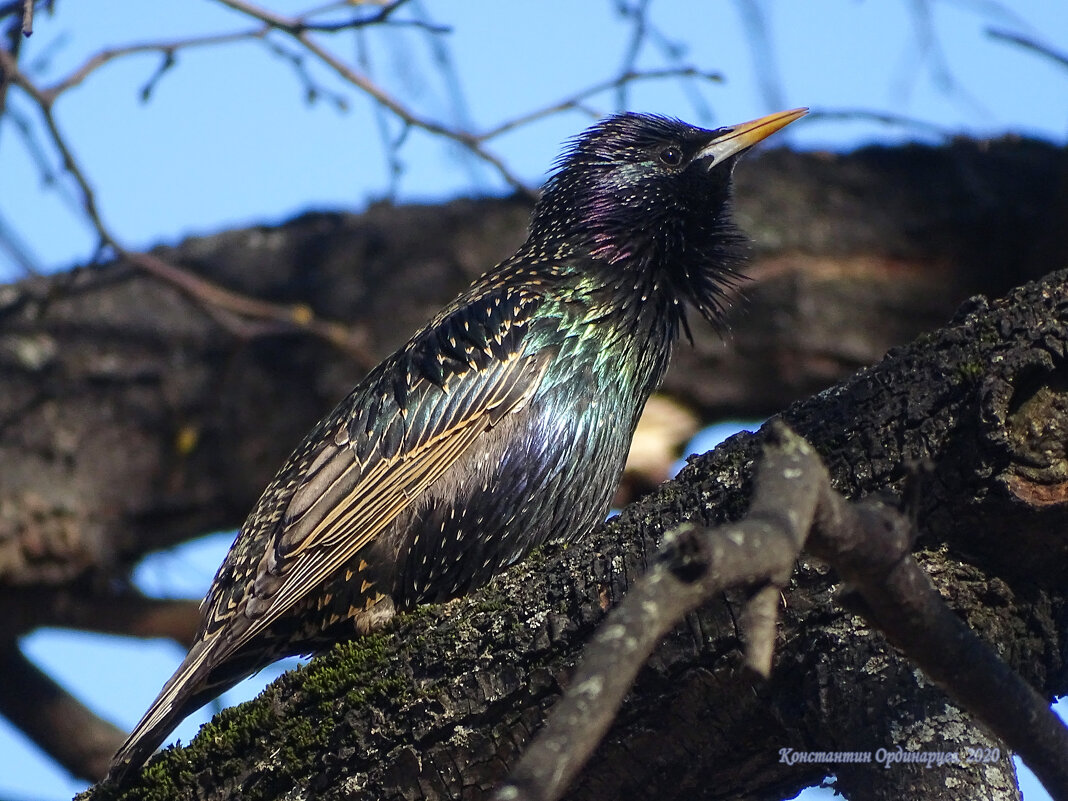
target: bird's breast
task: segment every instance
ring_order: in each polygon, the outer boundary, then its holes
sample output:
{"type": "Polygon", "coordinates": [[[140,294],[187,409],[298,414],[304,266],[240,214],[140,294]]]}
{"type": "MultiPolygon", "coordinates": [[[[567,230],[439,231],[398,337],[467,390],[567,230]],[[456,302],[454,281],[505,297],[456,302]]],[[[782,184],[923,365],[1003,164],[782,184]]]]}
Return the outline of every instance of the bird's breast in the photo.
{"type": "Polygon", "coordinates": [[[571,358],[567,370],[552,371],[527,405],[485,433],[397,524],[398,560],[393,599],[400,608],[457,597],[480,585],[546,541],[580,538],[605,518],[626,459],[633,430],[648,393],[635,388],[633,380],[622,380],[618,365],[607,371],[594,359],[571,358]]]}

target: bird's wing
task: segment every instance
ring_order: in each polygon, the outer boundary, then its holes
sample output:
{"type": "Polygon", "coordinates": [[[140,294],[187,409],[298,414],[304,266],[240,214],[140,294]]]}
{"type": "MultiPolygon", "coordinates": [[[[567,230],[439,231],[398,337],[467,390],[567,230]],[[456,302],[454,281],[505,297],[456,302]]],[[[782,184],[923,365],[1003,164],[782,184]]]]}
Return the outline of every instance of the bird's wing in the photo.
{"type": "Polygon", "coordinates": [[[241,553],[238,541],[219,574],[234,560],[232,575],[244,580],[215,582],[205,602],[204,640],[222,635],[208,658],[216,664],[240,649],[345,566],[463,454],[488,429],[524,406],[541,381],[552,352],[546,348],[528,354],[524,343],[528,320],[536,302],[527,295],[493,293],[474,304],[467,304],[432,325],[403,352],[368,379],[314,433],[299,452],[300,474],[284,483],[291,491],[283,509],[275,502],[251,515],[248,525],[269,527],[268,537],[252,536],[257,552],[241,553]]]}
{"type": "Polygon", "coordinates": [[[331,599],[312,597],[314,589],[351,564],[353,557],[447,470],[484,432],[523,407],[541,383],[554,351],[552,347],[531,348],[527,337],[539,299],[534,295],[490,287],[490,291],[473,291],[440,315],[404,349],[371,373],[338,408],[312,431],[261,496],[217,574],[202,607],[203,618],[197,641],[115,756],[110,775],[118,779],[133,766],[142,764],[179,717],[279,655],[270,653],[235,655],[298,604],[313,601],[321,607],[331,599]]]}

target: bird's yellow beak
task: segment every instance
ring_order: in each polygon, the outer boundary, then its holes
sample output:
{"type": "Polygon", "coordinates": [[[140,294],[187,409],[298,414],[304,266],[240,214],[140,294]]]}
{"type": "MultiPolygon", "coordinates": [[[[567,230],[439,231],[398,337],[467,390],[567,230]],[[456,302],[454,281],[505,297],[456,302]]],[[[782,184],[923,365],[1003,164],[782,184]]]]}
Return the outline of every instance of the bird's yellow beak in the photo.
{"type": "Polygon", "coordinates": [[[695,160],[708,158],[715,163],[731,156],[738,155],[782,128],[807,114],[808,108],[798,108],[772,114],[741,124],[718,129],[717,136],[696,155],[695,160]]]}

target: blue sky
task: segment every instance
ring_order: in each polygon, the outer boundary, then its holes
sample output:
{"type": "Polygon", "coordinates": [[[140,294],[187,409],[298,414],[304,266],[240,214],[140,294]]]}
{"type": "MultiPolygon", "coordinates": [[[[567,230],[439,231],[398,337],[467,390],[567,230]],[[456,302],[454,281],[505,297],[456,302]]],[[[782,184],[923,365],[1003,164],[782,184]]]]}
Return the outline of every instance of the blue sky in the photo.
{"type": "MultiPolygon", "coordinates": [[[[1014,0],[1012,13],[987,0],[931,2],[937,48],[925,49],[909,2],[858,2],[851,0],[775,4],[767,17],[771,48],[763,57],[753,53],[741,22],[740,2],[709,2],[700,14],[692,3],[664,0],[653,4],[655,23],[666,36],[689,46],[686,61],[725,78],[700,90],[701,108],[674,81],[638,84],[629,92],[629,106],[716,124],[742,121],[784,106],[808,105],[818,112],[873,110],[924,121],[931,129],[812,118],[776,137],[799,146],[845,148],[865,141],[937,140],[934,130],[983,136],[1012,132],[1062,139],[1068,123],[1064,70],[1030,53],[989,39],[983,31],[991,25],[1021,32],[1053,45],[1068,46],[1068,11],[1062,1],[1014,0]],[[774,91],[761,91],[761,75],[777,76],[774,91]]],[[[390,192],[390,180],[368,101],[322,69],[310,69],[328,90],[343,93],[351,110],[340,113],[328,100],[306,105],[292,67],[254,43],[186,51],[158,84],[150,102],[141,103],[139,93],[160,62],[155,54],[113,61],[59,101],[56,115],[93,183],[104,218],[126,244],[135,248],[244,223],[280,220],[308,208],[357,208],[390,192]]],[[[425,2],[434,18],[454,26],[447,39],[471,128],[479,131],[614,76],[622,63],[629,30],[605,0],[578,4],[557,0],[508,4],[506,12],[493,0],[467,0],[461,4],[425,2]]],[[[59,78],[103,46],[244,29],[249,23],[205,0],[175,5],[113,0],[104,15],[95,4],[64,3],[53,20],[40,13],[23,63],[47,63],[46,81],[59,78]]],[[[42,186],[39,171],[12,126],[0,129],[0,218],[46,269],[89,257],[95,240],[76,212],[52,189],[42,186]]],[[[421,31],[395,29],[364,37],[375,80],[430,118],[456,119],[455,107],[421,31]]],[[[472,166],[455,148],[416,131],[406,141],[397,197],[405,200],[504,190],[492,171],[472,166]]],[[[577,112],[554,117],[492,141],[489,146],[529,183],[538,184],[564,140],[586,125],[590,118],[577,112]]],[[[665,58],[650,45],[637,62],[644,68],[665,67],[665,58]]],[[[613,110],[616,94],[608,92],[590,102],[598,110],[613,110]]],[[[13,91],[11,108],[33,118],[27,104],[13,91]]],[[[331,40],[343,55],[355,48],[350,39],[331,40]]],[[[295,2],[278,2],[282,12],[300,8],[295,2]]]]}
{"type": "MultiPolygon", "coordinates": [[[[156,55],[114,61],[58,101],[57,118],[94,186],[103,218],[127,247],[139,248],[244,224],[277,221],[309,209],[357,209],[391,194],[402,201],[504,192],[499,175],[437,139],[413,131],[399,153],[404,169],[393,187],[369,102],[323,69],[309,67],[318,82],[347,101],[346,112],[326,100],[306,105],[292,67],[255,43],[183,52],[144,104],[138,94],[159,63],[156,55]]],[[[1068,5],[1058,0],[1015,0],[1010,4],[980,0],[922,3],[813,0],[799,3],[654,1],[654,27],[668,39],[687,47],[683,61],[725,78],[699,87],[697,101],[674,80],[633,85],[626,106],[714,125],[743,121],[781,108],[806,105],[818,112],[775,138],[797,147],[842,150],[873,142],[942,141],[949,136],[1032,135],[1063,143],[1068,132],[1068,71],[1027,51],[990,39],[985,29],[1001,27],[1068,52],[1068,5]],[[753,10],[765,16],[769,49],[755,51],[745,25],[753,10]],[[861,110],[917,120],[916,126],[886,125],[836,115],[861,110]],[[930,11],[931,42],[917,23],[919,7],[930,11]]],[[[612,77],[621,67],[631,29],[608,2],[467,0],[463,3],[423,0],[430,17],[453,28],[441,41],[451,55],[463,99],[457,100],[422,32],[408,28],[366,32],[362,40],[374,79],[424,115],[481,131],[612,77]]],[[[102,47],[243,29],[250,24],[210,2],[162,3],[115,0],[108,4],[60,3],[53,19],[41,12],[22,64],[40,64],[43,84],[57,80],[102,47]]],[[[42,630],[24,639],[27,653],[94,709],[127,729],[134,723],[182,656],[174,644],[42,630]]],[[[88,259],[96,241],[70,201],[70,181],[48,186],[19,133],[6,121],[0,125],[0,225],[15,232],[33,263],[46,272],[88,259]]],[[[591,122],[586,114],[569,111],[492,140],[487,146],[531,186],[540,183],[564,141],[591,122]]],[[[0,799],[60,799],[81,789],[0,720],[0,799]]],[[[145,590],[170,597],[201,597],[230,540],[223,534],[147,560],[137,575],[145,590]]],[[[646,69],[668,66],[660,49],[648,45],[637,62],[646,69]]],[[[250,696],[276,669],[225,696],[225,704],[250,696]]],[[[17,263],[0,251],[0,281],[22,275],[17,263]]],[[[617,95],[608,91],[588,103],[602,113],[616,109],[617,95]]],[[[13,89],[8,106],[31,121],[35,112],[13,89]]],[[[187,720],[176,735],[186,742],[207,716],[187,720]]],[[[357,45],[350,35],[330,41],[347,58],[357,45]]],[[[303,5],[278,1],[270,8],[290,14],[303,5]]],[[[1043,798],[1041,791],[1028,790],[1028,801],[1043,798]]]]}

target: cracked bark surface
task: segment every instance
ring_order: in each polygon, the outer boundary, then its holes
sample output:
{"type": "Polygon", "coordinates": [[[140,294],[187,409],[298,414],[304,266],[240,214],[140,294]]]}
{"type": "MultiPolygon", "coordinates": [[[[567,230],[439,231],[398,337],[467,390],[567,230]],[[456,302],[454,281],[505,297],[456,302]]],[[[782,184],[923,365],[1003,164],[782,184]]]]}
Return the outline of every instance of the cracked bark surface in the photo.
{"type": "MultiPolygon", "coordinates": [[[[0,286],[0,598],[5,642],[42,624],[187,636],[188,625],[128,590],[128,571],[145,553],[239,524],[293,443],[361,377],[360,361],[295,327],[257,334],[129,265],[113,264],[0,286]],[[71,611],[84,600],[96,609],[125,608],[125,621],[71,611]]],[[[738,171],[738,221],[755,241],[750,276],[726,341],[697,326],[695,347],[680,345],[664,390],[707,421],[723,415],[770,414],[879,359],[887,349],[945,323],[963,299],[980,291],[995,295],[1068,261],[1068,158],[1063,150],[1028,141],[862,150],[846,156],[773,151],[750,158],[738,171]]],[[[933,535],[926,563],[974,624],[985,621],[1002,648],[1043,687],[1064,685],[1058,633],[1064,630],[1057,578],[1063,548],[1054,528],[1033,522],[1062,508],[1063,437],[1045,421],[1063,417],[1062,355],[1039,345],[1001,356],[997,370],[1012,368],[1011,379],[1001,380],[984,350],[956,363],[954,380],[982,383],[982,413],[971,423],[930,395],[905,395],[902,386],[950,379],[891,372],[839,400],[819,395],[799,432],[819,446],[840,480],[853,475],[861,492],[900,480],[907,462],[936,452],[937,462],[921,513],[928,531],[955,531],[957,539],[933,535]],[[848,435],[847,421],[868,419],[875,426],[848,435]],[[878,427],[891,408],[902,422],[878,427]]],[[[770,685],[754,686],[731,668],[733,626],[729,605],[704,612],[667,643],[641,682],[676,688],[677,705],[631,703],[623,710],[647,735],[605,746],[605,772],[573,792],[614,787],[707,747],[684,738],[710,720],[709,736],[747,754],[728,779],[700,761],[680,774],[691,789],[715,774],[717,793],[749,786],[759,774],[769,795],[799,779],[798,767],[767,765],[752,749],[796,735],[823,748],[859,729],[797,723],[832,707],[881,746],[919,719],[956,719],[937,689],[896,685],[913,675],[827,595],[828,579],[815,564],[799,568],[787,618],[785,661],[770,685]],[[854,693],[848,678],[861,668],[889,689],[854,693]],[[698,700],[711,687],[730,697],[722,714],[698,700]],[[679,654],[710,649],[696,668],[680,667],[679,654]],[[756,729],[734,723],[760,710],[765,713],[756,729]]],[[[435,207],[373,207],[361,216],[313,213],[286,223],[190,240],[156,253],[237,292],[303,307],[351,326],[374,357],[384,356],[476,274],[512,250],[522,237],[530,208],[518,200],[463,201],[435,207]]],[[[477,698],[528,693],[532,701],[495,735],[472,726],[468,755],[419,756],[418,792],[465,786],[473,798],[489,780],[457,779],[452,763],[465,760],[494,776],[536,722],[568,666],[567,656],[539,656],[540,672],[515,671],[516,690],[484,688],[477,682],[448,691],[479,723],[502,708],[496,701],[479,715],[477,698]]],[[[560,585],[515,624],[542,615],[537,654],[573,650],[642,564],[648,545],[620,557],[565,569],[560,585]]],[[[441,634],[440,650],[387,660],[406,676],[406,660],[438,670],[475,672],[485,648],[463,601],[406,622],[395,638],[423,643],[441,634]],[[435,662],[452,648],[469,663],[435,662]]],[[[743,473],[724,456],[727,473],[692,492],[667,487],[624,520],[644,521],[635,538],[723,497],[723,515],[739,509],[745,494],[723,494],[743,473]]],[[[403,751],[361,742],[337,753],[388,754],[399,777],[413,764],[403,751]]],[[[425,741],[459,745],[462,730],[422,723],[425,741]]],[[[520,567],[517,585],[503,585],[502,604],[536,577],[520,567]]],[[[373,682],[357,696],[390,697],[373,682]]],[[[983,329],[983,336],[1000,341],[1013,333],[983,329]]],[[[304,690],[285,689],[275,699],[303,697],[304,690]]],[[[366,642],[344,658],[366,659],[366,642]]],[[[366,719],[384,721],[389,705],[366,719]]]]}
{"type": "MultiPolygon", "coordinates": [[[[248,338],[233,334],[210,309],[127,265],[116,264],[0,286],[0,583],[56,585],[94,574],[112,579],[141,554],[239,523],[298,438],[362,375],[351,356],[294,329],[248,338]]],[[[1068,234],[1059,222],[1068,212],[1068,156],[1039,142],[1005,142],[984,145],[964,142],[945,148],[870,149],[846,156],[773,151],[748,160],[738,172],[738,220],[755,242],[744,299],[732,315],[726,342],[705,326],[695,326],[695,348],[680,344],[663,390],[708,420],[724,416],[767,416],[880,358],[886,349],[943,324],[963,299],[978,292],[999,293],[1068,261],[1068,234]]],[[[260,227],[191,240],[157,254],[231,289],[265,300],[295,304],[353,327],[375,359],[384,357],[478,273],[513,250],[524,234],[529,208],[518,200],[454,202],[445,206],[373,207],[365,215],[310,214],[275,228],[260,227]]]]}
{"type": "MultiPolygon", "coordinates": [[[[187,749],[168,750],[129,791],[129,798],[480,798],[497,782],[551,705],[592,628],[644,570],[665,530],[686,518],[707,526],[743,513],[760,434],[742,434],[692,462],[683,474],[575,547],[544,550],[469,599],[424,609],[402,619],[389,632],[335,648],[329,655],[283,677],[257,700],[225,712],[187,749]]],[[[1068,549],[1063,540],[1068,504],[1043,502],[1015,490],[1014,475],[1033,469],[1031,452],[1018,443],[1001,446],[1009,418],[1041,407],[1046,428],[1068,422],[1027,399],[1050,394],[1061,397],[1068,356],[1068,274],[1062,271],[994,303],[975,302],[948,327],[905,346],[831,391],[790,407],[782,417],[824,455],[838,489],[851,497],[898,488],[910,462],[931,462],[918,507],[920,559],[953,607],[1046,697],[1068,690],[1063,637],[1068,619],[1062,578],[1068,568],[1068,549]],[[1015,559],[991,558],[1010,547],[1015,559]]],[[[834,575],[807,558],[799,563],[784,601],[779,647],[771,680],[760,682],[742,671],[730,597],[702,609],[666,639],[640,675],[612,730],[568,798],[780,798],[822,778],[825,767],[781,764],[778,748],[827,751],[940,750],[996,745],[843,605],[834,575]]],[[[1012,763],[1004,760],[950,769],[884,768],[879,764],[839,766],[840,788],[851,798],[995,798],[1012,792],[1012,763]]],[[[1068,488],[1058,466],[1042,476],[1043,497],[1065,498],[1068,488]]],[[[90,797],[117,798],[107,786],[90,797]]]]}

